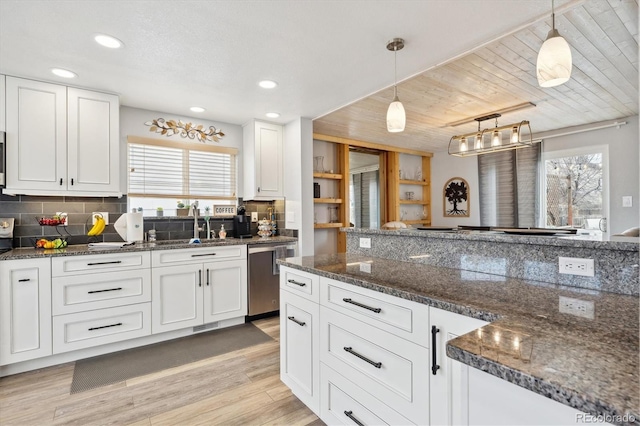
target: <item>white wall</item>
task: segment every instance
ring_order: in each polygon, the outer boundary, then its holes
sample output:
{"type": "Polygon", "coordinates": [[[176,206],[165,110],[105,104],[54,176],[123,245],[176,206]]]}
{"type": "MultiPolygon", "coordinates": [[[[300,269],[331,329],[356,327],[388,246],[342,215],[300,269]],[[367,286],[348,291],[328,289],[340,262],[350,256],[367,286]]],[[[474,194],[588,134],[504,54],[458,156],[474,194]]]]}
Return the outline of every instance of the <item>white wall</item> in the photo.
{"type": "Polygon", "coordinates": [[[314,240],[313,215],[308,213],[313,211],[313,150],[312,123],[310,119],[300,118],[285,125],[284,134],[284,191],[286,202],[285,223],[287,229],[298,229],[299,256],[314,255],[314,240]]]}
{"type": "Polygon", "coordinates": [[[479,183],[478,176],[477,157],[459,157],[451,156],[446,152],[436,152],[431,159],[431,222],[432,226],[449,226],[453,227],[459,225],[480,225],[479,198],[479,183]],[[447,181],[454,177],[460,177],[466,180],[469,186],[469,197],[468,204],[470,215],[468,218],[454,217],[456,218],[444,217],[443,210],[443,196],[444,186],[447,181]]]}
{"type": "Polygon", "coordinates": [[[639,143],[639,124],[638,115],[618,120],[628,122],[619,128],[615,127],[556,137],[550,137],[545,139],[545,135],[550,135],[588,128],[597,124],[579,126],[535,135],[536,139],[541,137],[544,141],[543,148],[544,152],[549,152],[573,149],[588,146],[598,146],[607,145],[609,156],[609,217],[608,222],[610,234],[618,233],[626,229],[639,226],[640,222],[639,208],[640,204],[639,143]],[[622,196],[633,196],[633,206],[629,208],[622,208],[622,196]]]}
{"type": "MultiPolygon", "coordinates": [[[[167,140],[183,140],[193,142],[193,140],[175,135],[168,137],[149,131],[150,127],[143,123],[159,118],[178,120],[185,122],[191,122],[197,125],[201,124],[207,128],[210,126],[214,126],[222,131],[225,135],[219,142],[204,142],[211,145],[237,148],[239,153],[237,158],[238,166],[238,188],[242,188],[243,179],[242,136],[242,127],[238,125],[208,120],[197,117],[177,116],[173,114],[121,106],[120,111],[120,158],[121,164],[128,164],[127,155],[127,136],[131,135],[155,139],[167,140]]],[[[121,167],[121,172],[122,192],[126,195],[128,178],[127,167],[121,167]]]]}

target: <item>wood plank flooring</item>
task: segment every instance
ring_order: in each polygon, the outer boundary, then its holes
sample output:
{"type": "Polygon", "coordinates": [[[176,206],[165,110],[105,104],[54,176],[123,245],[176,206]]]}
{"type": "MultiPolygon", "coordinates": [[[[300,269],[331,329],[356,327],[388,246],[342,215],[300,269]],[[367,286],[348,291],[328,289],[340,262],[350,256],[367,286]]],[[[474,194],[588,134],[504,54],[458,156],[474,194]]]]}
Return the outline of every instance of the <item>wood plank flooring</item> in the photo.
{"type": "Polygon", "coordinates": [[[274,317],[253,322],[256,326],[272,337],[273,341],[117,383],[77,394],[69,394],[75,363],[69,363],[26,373],[0,378],[0,422],[1,426],[90,425],[130,425],[141,426],[176,425],[323,425],[322,421],[293,395],[279,379],[279,318],[274,317]]]}

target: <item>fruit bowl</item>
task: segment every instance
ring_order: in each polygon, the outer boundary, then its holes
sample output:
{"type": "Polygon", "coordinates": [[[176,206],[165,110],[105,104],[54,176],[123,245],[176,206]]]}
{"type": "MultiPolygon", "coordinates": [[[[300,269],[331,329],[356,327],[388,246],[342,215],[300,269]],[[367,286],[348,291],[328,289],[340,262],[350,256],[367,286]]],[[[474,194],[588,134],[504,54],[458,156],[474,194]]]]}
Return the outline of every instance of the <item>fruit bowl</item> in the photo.
{"type": "Polygon", "coordinates": [[[53,226],[66,225],[66,217],[42,217],[37,219],[40,226],[53,226]]]}
{"type": "Polygon", "coordinates": [[[33,239],[35,240],[34,244],[35,248],[50,249],[59,249],[67,247],[68,243],[65,237],[57,237],[59,238],[51,239],[43,238],[33,239]]]}

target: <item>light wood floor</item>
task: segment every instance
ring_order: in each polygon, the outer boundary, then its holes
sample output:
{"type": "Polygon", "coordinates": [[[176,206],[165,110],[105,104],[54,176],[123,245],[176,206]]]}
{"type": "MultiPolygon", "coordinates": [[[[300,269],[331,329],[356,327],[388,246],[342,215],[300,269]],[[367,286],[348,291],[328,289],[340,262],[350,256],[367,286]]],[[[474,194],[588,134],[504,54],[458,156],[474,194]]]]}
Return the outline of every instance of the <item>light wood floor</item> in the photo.
{"type": "Polygon", "coordinates": [[[96,389],[72,395],[69,393],[73,375],[74,362],[0,379],[0,426],[19,425],[148,425],[324,425],[316,416],[301,403],[279,379],[279,319],[275,317],[253,322],[263,331],[273,337],[273,341],[96,389]]]}

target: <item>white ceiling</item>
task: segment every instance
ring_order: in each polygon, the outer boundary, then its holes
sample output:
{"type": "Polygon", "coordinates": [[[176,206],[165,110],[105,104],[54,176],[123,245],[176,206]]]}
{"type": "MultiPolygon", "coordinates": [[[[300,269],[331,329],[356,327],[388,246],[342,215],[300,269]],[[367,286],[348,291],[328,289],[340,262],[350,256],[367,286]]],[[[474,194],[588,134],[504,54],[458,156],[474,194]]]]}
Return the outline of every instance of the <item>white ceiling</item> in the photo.
{"type": "MultiPolygon", "coordinates": [[[[122,105],[243,125],[249,118],[263,118],[267,111],[276,111],[282,115],[276,122],[286,123],[298,117],[317,118],[393,84],[393,55],[384,46],[393,37],[404,37],[407,45],[398,55],[398,80],[408,78],[495,39],[549,16],[551,1],[533,0],[396,0],[381,1],[359,0],[204,1],[36,0],[0,0],[0,73],[20,76],[119,93],[122,105]],[[94,33],[107,33],[125,42],[125,49],[111,50],[100,47],[91,39],[94,33]],[[53,76],[49,71],[53,67],[67,68],[77,73],[79,78],[70,81],[53,76]],[[280,85],[270,92],[259,88],[257,82],[263,79],[274,79],[280,85]],[[195,104],[208,110],[198,116],[187,109],[195,104]]],[[[579,4],[580,0],[557,0],[556,9],[579,4]]]]}

